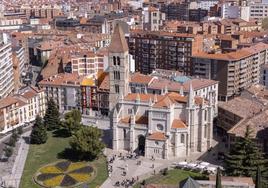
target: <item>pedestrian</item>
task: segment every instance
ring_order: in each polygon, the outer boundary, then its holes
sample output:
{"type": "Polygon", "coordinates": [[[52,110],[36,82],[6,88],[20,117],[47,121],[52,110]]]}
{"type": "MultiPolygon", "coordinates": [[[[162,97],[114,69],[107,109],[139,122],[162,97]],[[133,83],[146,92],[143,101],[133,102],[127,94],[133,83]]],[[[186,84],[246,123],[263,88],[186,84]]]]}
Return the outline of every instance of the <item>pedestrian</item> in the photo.
{"type": "Polygon", "coordinates": [[[156,173],[155,168],[153,172],[154,172],[154,176],[156,173]]]}
{"type": "Polygon", "coordinates": [[[139,181],[139,177],[137,175],[137,183],[139,181]]]}

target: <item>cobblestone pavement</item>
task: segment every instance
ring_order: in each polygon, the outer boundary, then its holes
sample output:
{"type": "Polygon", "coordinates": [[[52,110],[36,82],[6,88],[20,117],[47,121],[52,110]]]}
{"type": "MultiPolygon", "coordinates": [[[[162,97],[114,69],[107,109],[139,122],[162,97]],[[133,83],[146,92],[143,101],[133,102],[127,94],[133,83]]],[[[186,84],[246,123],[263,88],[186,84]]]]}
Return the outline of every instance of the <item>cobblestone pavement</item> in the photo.
{"type": "MultiPolygon", "coordinates": [[[[145,157],[139,157],[138,159],[132,158],[134,159],[128,159],[124,157],[126,159],[122,159],[122,157],[119,157],[119,153],[117,152],[113,152],[109,151],[112,152],[107,156],[108,161],[114,156],[116,155],[115,160],[111,163],[109,165],[111,169],[112,167],[112,173],[109,174],[109,178],[105,181],[101,187],[102,188],[123,187],[125,187],[121,185],[119,186],[115,186],[116,182],[120,182],[120,184],[125,180],[130,180],[140,181],[148,177],[149,177],[160,170],[167,167],[171,165],[170,161],[160,160],[155,160],[153,161],[149,159],[143,158],[145,157]],[[141,164],[137,164],[140,160],[141,164]],[[125,175],[122,173],[126,172],[126,174],[125,175]]],[[[122,156],[125,156],[128,154],[124,153],[123,152],[122,156]]]]}

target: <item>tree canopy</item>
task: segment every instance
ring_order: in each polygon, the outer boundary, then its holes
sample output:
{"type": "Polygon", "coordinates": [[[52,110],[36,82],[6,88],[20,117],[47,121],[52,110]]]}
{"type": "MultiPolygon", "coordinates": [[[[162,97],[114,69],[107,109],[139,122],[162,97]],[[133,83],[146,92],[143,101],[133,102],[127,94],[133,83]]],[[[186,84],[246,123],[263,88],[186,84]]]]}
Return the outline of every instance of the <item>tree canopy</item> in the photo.
{"type": "Polygon", "coordinates": [[[101,130],[97,129],[99,128],[88,126],[82,126],[78,131],[74,133],[70,141],[70,145],[73,150],[79,153],[80,159],[91,159],[91,160],[95,158],[100,154],[104,147],[104,145],[101,140],[102,134],[101,130]]]}
{"type": "Polygon", "coordinates": [[[65,114],[64,120],[63,124],[62,124],[65,129],[67,130],[67,134],[70,136],[80,129],[82,127],[81,120],[81,113],[80,111],[75,109],[76,110],[73,110],[65,114]]]}
{"type": "Polygon", "coordinates": [[[42,144],[46,142],[48,137],[47,136],[46,127],[44,125],[40,116],[37,116],[35,122],[35,123],[32,130],[30,138],[31,138],[31,143],[34,144],[42,144]]]}
{"type": "Polygon", "coordinates": [[[251,136],[252,131],[251,131],[249,126],[247,126],[246,132],[244,137],[243,138],[239,138],[231,148],[231,149],[228,155],[226,155],[225,164],[226,162],[226,171],[228,175],[235,176],[244,176],[256,178],[255,177],[258,165],[262,171],[268,170],[267,169],[267,161],[264,157],[264,155],[260,149],[258,147],[254,141],[251,136]]]}
{"type": "Polygon", "coordinates": [[[60,115],[57,107],[53,99],[49,99],[47,106],[48,106],[46,112],[45,116],[44,117],[44,123],[47,128],[47,130],[53,130],[59,128],[60,124],[61,124],[60,121],[60,117],[59,117],[60,115]]]}

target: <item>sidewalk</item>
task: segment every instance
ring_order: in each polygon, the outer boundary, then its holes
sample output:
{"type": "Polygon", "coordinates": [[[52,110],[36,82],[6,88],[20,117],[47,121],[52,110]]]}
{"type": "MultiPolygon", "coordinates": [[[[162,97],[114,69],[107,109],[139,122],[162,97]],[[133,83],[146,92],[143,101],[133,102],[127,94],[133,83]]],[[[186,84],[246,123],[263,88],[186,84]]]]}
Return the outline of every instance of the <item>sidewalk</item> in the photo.
{"type": "Polygon", "coordinates": [[[4,176],[2,179],[4,180],[7,187],[10,186],[17,188],[19,187],[24,167],[29,149],[29,144],[27,144],[24,138],[29,136],[30,135],[30,131],[23,134],[22,135],[18,142],[20,143],[20,147],[14,163],[11,174],[9,175],[4,176]]]}

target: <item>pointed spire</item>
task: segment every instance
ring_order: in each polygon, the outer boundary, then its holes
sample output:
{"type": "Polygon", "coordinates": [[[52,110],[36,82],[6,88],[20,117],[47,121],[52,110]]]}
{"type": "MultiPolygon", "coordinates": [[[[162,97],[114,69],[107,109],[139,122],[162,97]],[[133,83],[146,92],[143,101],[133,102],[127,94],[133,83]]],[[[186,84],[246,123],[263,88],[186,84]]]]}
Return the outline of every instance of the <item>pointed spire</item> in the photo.
{"type": "Polygon", "coordinates": [[[188,106],[191,107],[193,106],[194,102],[194,92],[192,86],[192,82],[190,82],[189,91],[188,102],[188,106]]]}
{"type": "Polygon", "coordinates": [[[152,102],[157,103],[158,99],[157,101],[157,95],[155,93],[154,97],[154,101],[152,102]]]}
{"type": "Polygon", "coordinates": [[[147,91],[147,87],[145,87],[144,92],[145,94],[149,93],[147,91]]]}
{"type": "Polygon", "coordinates": [[[151,97],[149,99],[149,106],[152,106],[153,104],[151,97]]]}
{"type": "Polygon", "coordinates": [[[115,27],[114,28],[114,32],[112,36],[110,45],[109,46],[109,52],[112,53],[123,53],[127,51],[128,51],[128,45],[125,38],[125,35],[120,25],[118,24],[120,23],[116,23],[115,27]]]}
{"type": "Polygon", "coordinates": [[[168,88],[169,87],[165,86],[165,90],[164,93],[167,94],[168,92],[168,88]]]}
{"type": "Polygon", "coordinates": [[[113,117],[113,118],[117,118],[118,112],[117,113],[117,108],[114,108],[113,117]]]}
{"type": "Polygon", "coordinates": [[[141,94],[137,93],[135,101],[138,102],[140,102],[140,95],[141,94]]]}
{"type": "Polygon", "coordinates": [[[123,94],[122,92],[119,98],[119,102],[120,100],[122,102],[124,98],[123,94]]]}
{"type": "Polygon", "coordinates": [[[181,84],[180,91],[180,95],[183,96],[184,96],[183,86],[181,84]]]}

